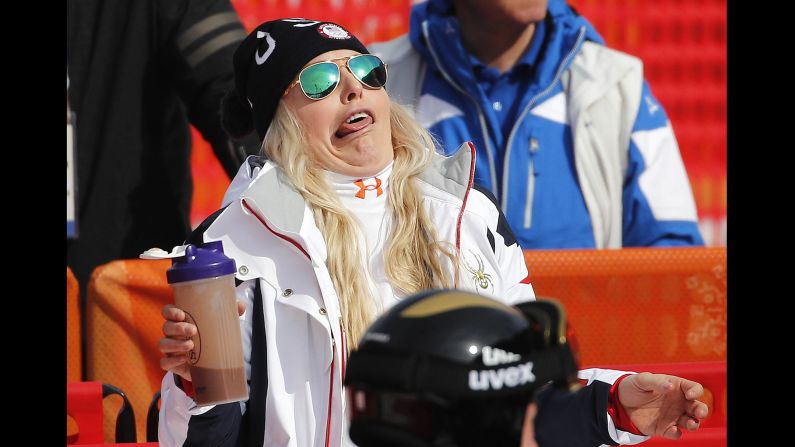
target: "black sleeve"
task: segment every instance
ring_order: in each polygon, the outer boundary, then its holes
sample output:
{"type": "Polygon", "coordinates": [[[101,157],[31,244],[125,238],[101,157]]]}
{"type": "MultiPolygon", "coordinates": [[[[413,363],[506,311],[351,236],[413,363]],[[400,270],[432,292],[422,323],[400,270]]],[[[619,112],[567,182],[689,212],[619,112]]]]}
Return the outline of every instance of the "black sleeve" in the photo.
{"type": "Polygon", "coordinates": [[[200,415],[194,415],[189,418],[187,437],[182,447],[202,447],[206,446],[229,447],[237,447],[242,416],[240,404],[236,401],[232,403],[217,405],[209,411],[200,415]]]}
{"type": "Polygon", "coordinates": [[[238,45],[246,37],[246,32],[236,12],[228,0],[161,0],[158,4],[158,19],[159,40],[163,43],[160,56],[163,66],[167,67],[165,75],[171,78],[186,108],[190,122],[211,145],[215,154],[228,176],[232,178],[247,155],[258,154],[259,142],[255,132],[240,140],[234,140],[222,129],[220,117],[220,102],[225,93],[234,87],[232,57],[238,45]]]}
{"type": "Polygon", "coordinates": [[[610,385],[599,381],[595,381],[590,385],[584,387],[573,393],[553,388],[545,389],[537,394],[538,412],[535,419],[535,428],[536,440],[539,445],[545,447],[595,447],[603,444],[610,445],[617,445],[609,435],[607,421],[607,408],[610,385]]]}

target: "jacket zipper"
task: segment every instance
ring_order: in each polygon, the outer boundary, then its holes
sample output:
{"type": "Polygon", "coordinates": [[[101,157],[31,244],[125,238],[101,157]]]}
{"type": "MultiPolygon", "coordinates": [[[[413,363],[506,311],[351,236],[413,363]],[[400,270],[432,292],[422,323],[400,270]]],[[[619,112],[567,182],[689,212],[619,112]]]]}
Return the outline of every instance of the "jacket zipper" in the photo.
{"type": "Polygon", "coordinates": [[[534,199],[535,170],[534,165],[535,155],[539,147],[538,141],[535,137],[531,137],[529,144],[529,157],[527,179],[526,202],[524,220],[524,228],[528,230],[531,226],[532,220],[532,210],[534,199]]]}
{"type": "Polygon", "coordinates": [[[524,117],[540,98],[548,94],[560,79],[563,73],[564,69],[568,64],[569,60],[573,58],[577,53],[585,37],[585,26],[580,28],[578,37],[572,50],[568,53],[559,66],[554,78],[550,84],[542,91],[533,97],[525,107],[517,119],[510,133],[507,141],[503,167],[503,180],[502,189],[504,193],[501,199],[501,207],[504,213],[508,212],[507,208],[508,190],[507,188],[510,172],[508,165],[510,158],[510,154],[512,147],[512,142],[515,136],[517,130],[524,117]]]}
{"type": "Polygon", "coordinates": [[[493,159],[492,147],[484,115],[478,101],[456,83],[452,79],[445,71],[439,60],[429,37],[427,19],[422,24],[423,32],[430,51],[437,67],[447,81],[457,90],[472,101],[476,107],[483,137],[486,145],[486,151],[489,164],[489,174],[492,180],[492,191],[496,197],[499,197],[498,180],[497,182],[495,163],[493,159]]]}

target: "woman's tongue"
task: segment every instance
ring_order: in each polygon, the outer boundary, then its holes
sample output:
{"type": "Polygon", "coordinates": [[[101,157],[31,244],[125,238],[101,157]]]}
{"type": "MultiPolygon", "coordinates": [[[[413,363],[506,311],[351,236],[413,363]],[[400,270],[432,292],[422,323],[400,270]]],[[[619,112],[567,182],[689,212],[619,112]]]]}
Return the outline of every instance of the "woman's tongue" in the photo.
{"type": "Polygon", "coordinates": [[[365,116],[367,117],[358,120],[351,123],[343,122],[335,134],[337,138],[342,138],[350,134],[360,130],[371,124],[373,121],[371,116],[365,116]]]}

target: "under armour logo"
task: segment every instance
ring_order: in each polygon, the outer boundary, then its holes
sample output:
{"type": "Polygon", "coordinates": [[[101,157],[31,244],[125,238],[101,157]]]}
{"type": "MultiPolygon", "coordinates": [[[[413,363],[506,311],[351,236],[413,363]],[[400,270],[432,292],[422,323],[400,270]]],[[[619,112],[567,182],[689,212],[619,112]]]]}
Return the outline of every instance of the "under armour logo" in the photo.
{"type": "Polygon", "coordinates": [[[264,37],[268,45],[267,49],[263,55],[260,55],[258,49],[255,53],[255,58],[257,65],[261,65],[266,62],[266,61],[275,49],[275,40],[271,37],[269,33],[261,31],[257,31],[257,38],[260,39],[264,37]]]}
{"type": "Polygon", "coordinates": [[[382,196],[383,191],[381,187],[382,182],[379,178],[375,177],[375,184],[365,185],[363,179],[355,180],[354,184],[360,188],[358,192],[354,196],[363,200],[365,197],[366,191],[371,191],[375,190],[377,193],[376,197],[382,196]]]}

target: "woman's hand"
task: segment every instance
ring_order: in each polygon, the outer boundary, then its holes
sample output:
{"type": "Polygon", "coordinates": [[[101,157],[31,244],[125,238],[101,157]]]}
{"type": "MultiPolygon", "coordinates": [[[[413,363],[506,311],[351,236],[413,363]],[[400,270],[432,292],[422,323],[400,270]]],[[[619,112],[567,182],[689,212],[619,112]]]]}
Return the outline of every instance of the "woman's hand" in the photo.
{"type": "MultiPolygon", "coordinates": [[[[159,340],[159,350],[165,355],[160,360],[160,365],[163,370],[172,372],[189,381],[191,380],[190,368],[187,361],[189,352],[193,349],[194,344],[191,338],[198,332],[195,325],[185,321],[186,313],[174,305],[168,304],[162,308],[162,314],[165,319],[162,330],[165,337],[159,340]]],[[[239,316],[244,314],[246,305],[239,301],[237,304],[239,316]]]]}
{"type": "Polygon", "coordinates": [[[683,430],[693,431],[697,430],[700,424],[700,420],[706,417],[708,413],[707,405],[698,400],[704,393],[704,389],[699,383],[671,375],[646,373],[630,375],[619,384],[619,401],[624,407],[631,420],[640,431],[646,435],[661,436],[670,439],[678,439],[682,434],[683,430]]]}
{"type": "Polygon", "coordinates": [[[186,313],[172,304],[166,304],[162,310],[162,314],[165,319],[162,330],[165,337],[160,339],[159,344],[159,349],[165,356],[160,359],[160,365],[163,370],[170,371],[178,375],[187,380],[191,381],[190,369],[187,361],[189,351],[193,349],[194,345],[191,337],[197,333],[197,329],[195,325],[185,321],[186,313]]]}

